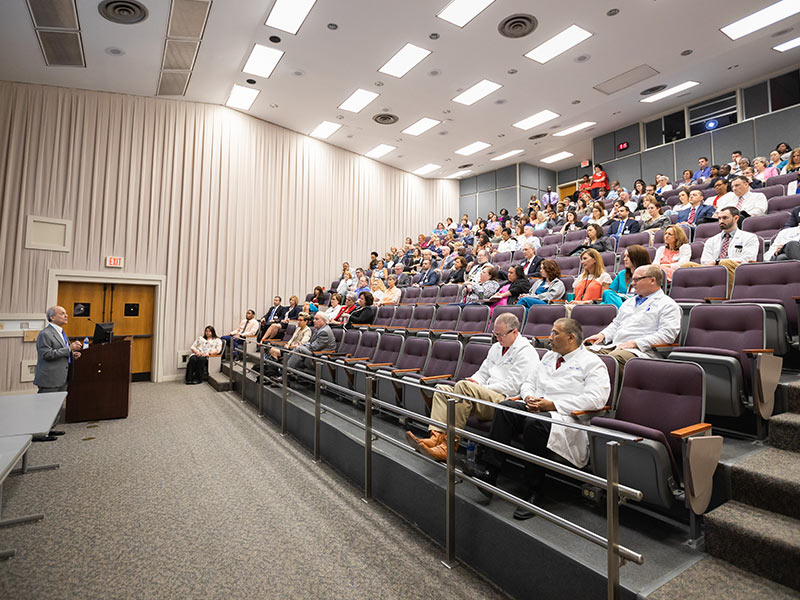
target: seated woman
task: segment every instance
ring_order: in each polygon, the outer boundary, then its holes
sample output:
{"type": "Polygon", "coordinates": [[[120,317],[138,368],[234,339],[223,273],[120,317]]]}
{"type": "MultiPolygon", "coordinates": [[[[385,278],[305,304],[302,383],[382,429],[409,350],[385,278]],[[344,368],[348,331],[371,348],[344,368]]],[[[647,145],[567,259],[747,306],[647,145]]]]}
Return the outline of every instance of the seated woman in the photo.
{"type": "Polygon", "coordinates": [[[780,152],[776,148],[776,150],[771,151],[769,156],[770,160],[770,165],[776,169],[779,174],[788,161],[783,159],[780,152]]]}
{"type": "Polygon", "coordinates": [[[778,169],[771,165],[765,157],[760,156],[753,159],[753,166],[755,170],[755,176],[759,181],[764,182],[769,178],[779,175],[778,169]]]}
{"type": "Polygon", "coordinates": [[[387,279],[388,286],[383,293],[381,298],[376,298],[377,301],[376,306],[395,305],[399,304],[402,293],[401,289],[397,287],[397,276],[394,274],[390,274],[387,279]]]}
{"type": "Polygon", "coordinates": [[[324,300],[325,300],[323,287],[319,286],[316,286],[313,291],[311,299],[309,303],[309,310],[312,315],[318,311],[320,305],[324,305],[324,300]]]}
{"type": "Polygon", "coordinates": [[[671,225],[664,230],[664,245],[657,249],[653,263],[659,266],[665,274],[667,280],[671,282],[674,271],[682,266],[682,265],[691,261],[691,246],[682,227],[671,225]]]}
{"type": "Polygon", "coordinates": [[[603,292],[608,288],[612,281],[610,276],[605,270],[602,258],[596,250],[590,248],[583,251],[581,255],[581,262],[583,269],[581,273],[575,281],[574,286],[574,299],[568,303],[572,304],[587,304],[602,300],[603,292]]]}
{"type": "Polygon", "coordinates": [[[409,258],[404,261],[406,266],[404,270],[414,272],[418,271],[421,265],[422,261],[422,257],[420,248],[414,247],[411,254],[409,258]]]}
{"type": "Polygon", "coordinates": [[[796,148],[791,151],[787,162],[781,170],[781,174],[785,174],[794,173],[800,171],[800,148],[796,148]]]}
{"type": "Polygon", "coordinates": [[[338,306],[338,311],[329,323],[332,326],[343,326],[346,322],[347,318],[357,307],[356,300],[357,302],[357,295],[353,292],[348,292],[345,298],[344,304],[338,306]]]}
{"type": "Polygon", "coordinates": [[[682,180],[677,184],[683,187],[688,188],[693,184],[693,173],[690,169],[685,169],[682,173],[682,180]]]}
{"type": "Polygon", "coordinates": [[[328,317],[328,322],[332,321],[339,313],[342,307],[342,295],[336,292],[331,294],[328,308],[324,312],[328,317]]]}
{"type": "Polygon", "coordinates": [[[716,193],[715,196],[706,198],[704,204],[712,206],[716,208],[719,199],[730,191],[730,185],[728,181],[720,177],[712,180],[712,185],[716,193]]]}
{"type": "Polygon", "coordinates": [[[601,227],[596,224],[589,224],[586,228],[587,237],[584,241],[582,245],[572,251],[570,255],[580,254],[587,249],[591,248],[599,252],[613,251],[614,247],[614,243],[610,237],[605,236],[601,227]]]}
{"type": "Polygon", "coordinates": [[[461,304],[477,304],[492,297],[498,290],[500,286],[497,277],[497,270],[494,266],[486,265],[481,271],[478,283],[473,284],[469,283],[464,286],[462,290],[464,297],[461,304]]]}
{"type": "Polygon", "coordinates": [[[632,200],[638,204],[639,206],[644,199],[646,194],[646,186],[645,182],[641,179],[637,179],[634,183],[633,189],[630,195],[632,200]]]}
{"type": "Polygon", "coordinates": [[[388,271],[385,265],[385,261],[382,259],[378,259],[375,270],[373,268],[372,277],[374,278],[378,278],[385,281],[388,275],[388,271]]]}
{"type": "MultiPolygon", "coordinates": [[[[311,316],[305,312],[299,312],[297,319],[297,326],[291,338],[286,344],[284,348],[292,350],[303,344],[308,342],[312,333],[311,329],[308,325],[311,316]]],[[[280,360],[281,356],[281,349],[277,347],[273,347],[269,349],[269,354],[275,361],[280,360]]]]}
{"type": "Polygon", "coordinates": [[[193,384],[198,384],[202,383],[203,376],[208,372],[208,357],[214,355],[220,354],[223,346],[222,341],[217,335],[213,326],[209,325],[205,328],[203,335],[197,338],[192,344],[190,349],[192,353],[188,360],[186,368],[185,381],[186,385],[193,384]]]}
{"type": "Polygon", "coordinates": [[[564,283],[560,280],[561,274],[560,268],[557,262],[552,259],[547,259],[541,262],[540,271],[544,276],[544,280],[530,293],[521,295],[516,304],[524,306],[527,309],[536,304],[548,304],[555,300],[559,300],[564,297],[566,289],[564,283]]]}
{"type": "Polygon", "coordinates": [[[616,275],[609,288],[602,293],[602,304],[612,304],[619,308],[626,299],[633,295],[632,287],[632,273],[640,266],[651,264],[650,257],[648,252],[642,245],[633,245],[626,248],[623,257],[623,264],[625,268],[616,275]]]}
{"type": "Polygon", "coordinates": [[[353,285],[353,278],[351,273],[348,269],[344,274],[337,287],[336,292],[342,296],[344,296],[350,289],[353,285]]]}
{"type": "Polygon", "coordinates": [[[420,234],[418,235],[418,239],[417,244],[420,249],[424,249],[428,247],[430,243],[426,238],[425,234],[420,234]]]}
{"type": "Polygon", "coordinates": [[[649,201],[645,205],[645,212],[643,213],[641,231],[661,229],[664,229],[671,224],[671,219],[663,214],[663,208],[661,203],[657,200],[654,199],[649,201]]]}
{"type": "Polygon", "coordinates": [[[295,294],[289,298],[289,309],[284,318],[278,323],[274,323],[269,326],[261,340],[262,344],[268,340],[277,338],[282,336],[289,322],[297,319],[301,311],[301,307],[299,305],[299,299],[295,294]]]}
{"type": "Polygon", "coordinates": [[[580,220],[576,211],[570,211],[566,213],[566,220],[560,231],[561,234],[565,234],[569,232],[578,230],[583,228],[584,224],[580,220]]]}
{"type": "Polygon", "coordinates": [[[373,277],[370,281],[370,286],[369,290],[372,294],[374,301],[379,303],[383,298],[386,291],[386,287],[381,279],[373,277]]]}
{"type": "Polygon", "coordinates": [[[606,225],[609,219],[606,213],[604,205],[602,202],[596,202],[592,204],[591,213],[591,217],[585,222],[588,224],[596,224],[600,226],[606,225]]]}
{"type": "Polygon", "coordinates": [[[447,233],[447,229],[444,224],[445,223],[439,222],[435,228],[433,229],[432,234],[438,236],[443,236],[447,233]]]}
{"type": "Polygon", "coordinates": [[[463,256],[460,256],[455,259],[453,268],[448,276],[447,280],[442,281],[443,284],[463,284],[465,280],[467,261],[463,256]]]}
{"type": "Polygon", "coordinates": [[[661,194],[673,190],[673,186],[669,182],[669,178],[662,174],[656,177],[656,193],[661,194]]]}
{"type": "Polygon", "coordinates": [[[536,220],[534,224],[534,230],[537,231],[548,230],[547,216],[544,211],[540,211],[537,215],[536,220]]]}
{"type": "Polygon", "coordinates": [[[368,325],[373,323],[377,314],[377,310],[374,304],[374,298],[370,291],[362,291],[358,297],[358,305],[347,317],[347,325],[368,325]]]}
{"type": "Polygon", "coordinates": [[[516,265],[509,268],[508,273],[508,281],[498,289],[497,293],[490,298],[496,301],[490,305],[492,314],[495,307],[500,306],[516,304],[520,296],[529,292],[531,288],[531,282],[525,275],[524,268],[520,265],[516,265]]]}
{"type": "Polygon", "coordinates": [[[678,202],[673,208],[668,205],[664,205],[662,214],[668,217],[674,214],[676,214],[684,210],[689,207],[689,192],[688,188],[682,187],[677,194],[678,202]]]}

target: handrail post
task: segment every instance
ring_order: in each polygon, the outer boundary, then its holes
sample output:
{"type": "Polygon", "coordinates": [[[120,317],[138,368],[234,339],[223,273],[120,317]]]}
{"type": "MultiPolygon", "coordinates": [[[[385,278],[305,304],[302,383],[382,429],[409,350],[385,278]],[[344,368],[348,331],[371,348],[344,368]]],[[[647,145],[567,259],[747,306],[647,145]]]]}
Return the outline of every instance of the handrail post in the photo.
{"type": "Polygon", "coordinates": [[[264,345],[260,343],[256,343],[259,350],[259,375],[258,398],[258,416],[263,418],[263,401],[264,379],[264,345]]]}
{"type": "Polygon", "coordinates": [[[242,343],[243,341],[242,350],[242,385],[241,402],[246,402],[246,380],[247,382],[246,372],[248,344],[247,338],[243,336],[242,343]]]}
{"type": "Polygon", "coordinates": [[[281,408],[281,436],[285,436],[287,431],[287,418],[288,374],[288,352],[282,351],[282,385],[281,408]]]}
{"type": "Polygon", "coordinates": [[[606,491],[607,527],[607,593],[609,600],[617,600],[619,592],[619,580],[620,560],[618,555],[619,547],[619,475],[618,471],[619,463],[619,441],[609,441],[606,445],[606,473],[607,487],[606,491]]]}
{"type": "Polygon", "coordinates": [[[372,403],[373,387],[374,377],[368,373],[365,376],[365,425],[364,468],[364,493],[363,502],[368,503],[372,496],[372,416],[373,408],[372,403]]]}
{"type": "Polygon", "coordinates": [[[446,528],[445,532],[446,540],[446,556],[442,563],[446,568],[451,569],[456,566],[455,553],[455,431],[455,398],[447,398],[446,445],[447,449],[446,468],[446,528]]]}
{"type": "Polygon", "coordinates": [[[320,421],[321,409],[321,362],[315,359],[315,381],[314,400],[315,404],[314,411],[314,445],[313,458],[314,462],[318,462],[320,459],[320,431],[321,425],[320,421]]]}
{"type": "Polygon", "coordinates": [[[229,348],[229,365],[230,387],[231,391],[234,391],[234,349],[235,338],[231,337],[229,348]]]}

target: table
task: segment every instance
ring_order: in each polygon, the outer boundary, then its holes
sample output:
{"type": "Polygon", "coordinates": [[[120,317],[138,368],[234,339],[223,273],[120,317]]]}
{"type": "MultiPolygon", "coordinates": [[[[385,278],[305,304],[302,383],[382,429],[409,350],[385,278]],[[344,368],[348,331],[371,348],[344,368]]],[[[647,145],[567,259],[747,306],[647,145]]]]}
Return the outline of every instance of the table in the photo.
{"type": "MultiPolygon", "coordinates": [[[[8,519],[2,519],[2,485],[6,478],[11,472],[14,465],[26,454],[32,439],[32,435],[17,435],[11,436],[0,437],[0,527],[41,520],[45,515],[39,514],[8,519]]],[[[15,555],[15,550],[0,550],[0,560],[5,560],[15,555]]]]}
{"type": "MultiPolygon", "coordinates": [[[[68,392],[53,392],[41,394],[23,394],[0,396],[0,437],[23,435],[47,435],[55,423],[68,392]]],[[[35,471],[58,468],[59,464],[44,465],[33,467],[27,467],[27,450],[22,456],[22,468],[16,472],[26,473],[30,471],[35,471]]]]}

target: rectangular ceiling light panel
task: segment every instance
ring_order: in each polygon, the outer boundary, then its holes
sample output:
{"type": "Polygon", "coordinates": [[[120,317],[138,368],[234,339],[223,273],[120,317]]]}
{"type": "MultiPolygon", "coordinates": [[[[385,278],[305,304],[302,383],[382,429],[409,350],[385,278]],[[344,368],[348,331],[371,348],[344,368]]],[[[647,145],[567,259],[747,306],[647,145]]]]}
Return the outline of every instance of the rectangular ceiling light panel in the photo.
{"type": "Polygon", "coordinates": [[[162,68],[166,70],[192,70],[194,65],[195,59],[200,45],[200,41],[193,41],[175,40],[167,39],[166,42],[162,68]]]}
{"type": "Polygon", "coordinates": [[[310,136],[321,139],[326,139],[343,126],[340,124],[327,121],[322,121],[310,134],[310,136]]]}
{"type": "Polygon", "coordinates": [[[592,87],[597,90],[607,95],[615,93],[660,73],[648,65],[642,64],[596,85],[592,87]]]}
{"type": "Polygon", "coordinates": [[[409,43],[408,43],[378,70],[381,72],[398,78],[402,77],[432,52],[409,43]]]}
{"type": "Polygon", "coordinates": [[[525,119],[513,124],[513,126],[526,131],[554,119],[559,117],[560,115],[549,110],[543,110],[525,119]]]}
{"type": "Polygon", "coordinates": [[[435,126],[441,123],[441,121],[426,117],[424,117],[402,131],[403,133],[414,136],[420,135],[435,126]]]}
{"type": "Polygon", "coordinates": [[[472,170],[468,169],[464,170],[461,170],[454,173],[446,177],[446,179],[452,179],[461,177],[466,175],[472,172],[472,170]]]}
{"type": "Polygon", "coordinates": [[[517,150],[513,150],[505,153],[499,156],[489,159],[493,161],[498,161],[515,156],[525,151],[522,148],[517,150]]]}
{"type": "Polygon", "coordinates": [[[384,144],[380,144],[365,154],[365,156],[371,158],[376,159],[381,157],[387,154],[396,149],[396,147],[390,145],[384,144]]]}
{"type": "Polygon", "coordinates": [[[295,35],[302,25],[307,16],[314,5],[316,0],[276,0],[274,5],[266,21],[266,25],[289,33],[295,35]]]}
{"type": "Polygon", "coordinates": [[[582,130],[588,128],[597,124],[596,122],[587,121],[568,128],[560,131],[553,134],[554,136],[559,137],[566,136],[571,134],[582,130]]]}
{"type": "Polygon", "coordinates": [[[338,108],[347,111],[357,113],[359,112],[378,97],[379,94],[359,88],[344,101],[338,108]]]}
{"type": "Polygon", "coordinates": [[[798,37],[793,39],[778,45],[772,48],[775,50],[781,52],[785,52],[794,48],[800,46],[800,37],[798,37]]]}
{"type": "Polygon", "coordinates": [[[477,141],[475,142],[455,151],[456,154],[459,154],[464,156],[468,156],[487,148],[492,145],[481,141],[477,141]]]}
{"type": "Polygon", "coordinates": [[[562,152],[549,156],[545,158],[541,159],[541,162],[549,164],[574,156],[571,152],[563,151],[562,152]]]}
{"type": "Polygon", "coordinates": [[[782,0],[739,20],[721,29],[722,32],[732,40],[736,40],[749,34],[769,26],[777,22],[792,16],[800,12],[800,2],[797,0],[782,0]]]}
{"type": "Polygon", "coordinates": [[[647,103],[651,103],[679,93],[685,90],[699,85],[699,82],[692,81],[688,81],[678,85],[647,97],[640,100],[640,102],[647,103]]]}
{"type": "Polygon", "coordinates": [[[441,166],[433,163],[429,163],[413,171],[413,174],[420,175],[425,175],[441,168],[441,166]]]}
{"type": "Polygon", "coordinates": [[[257,44],[256,43],[243,69],[243,72],[265,78],[269,78],[284,54],[283,51],[257,44]]]}
{"type": "Polygon", "coordinates": [[[232,90],[226,103],[227,106],[243,110],[249,110],[259,94],[259,90],[234,84],[232,90]]]}
{"type": "Polygon", "coordinates": [[[80,33],[76,32],[36,30],[45,61],[48,66],[64,66],[85,67],[85,63],[81,37],[80,33]]]}
{"type": "Polygon", "coordinates": [[[79,30],[78,22],[74,0],[27,0],[28,5],[35,28],[79,30]]]}
{"type": "Polygon", "coordinates": [[[546,63],[552,59],[572,48],[593,35],[593,34],[576,25],[573,25],[524,55],[525,56],[542,64],[546,63]]]}
{"type": "Polygon", "coordinates": [[[471,87],[451,100],[468,106],[473,104],[504,86],[484,79],[471,87]]]}
{"type": "Polygon", "coordinates": [[[437,14],[438,17],[459,27],[463,27],[495,1],[493,0],[452,0],[441,12],[437,14]]]}
{"type": "Polygon", "coordinates": [[[172,38],[195,39],[201,39],[203,36],[211,5],[210,0],[172,0],[170,15],[167,32],[167,37],[172,38]]]}

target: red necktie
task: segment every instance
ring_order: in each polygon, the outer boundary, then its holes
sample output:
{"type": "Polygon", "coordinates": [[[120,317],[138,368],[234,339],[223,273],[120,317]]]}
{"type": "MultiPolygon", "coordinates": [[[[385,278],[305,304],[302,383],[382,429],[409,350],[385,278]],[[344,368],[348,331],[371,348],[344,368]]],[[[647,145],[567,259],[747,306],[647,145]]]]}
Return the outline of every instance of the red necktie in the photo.
{"type": "Polygon", "coordinates": [[[737,210],[741,210],[744,201],[743,197],[739,197],[736,206],[737,210]]]}
{"type": "Polygon", "coordinates": [[[696,211],[696,207],[692,207],[688,219],[688,223],[693,224],[696,211]]]}
{"type": "Polygon", "coordinates": [[[731,237],[729,233],[724,233],[723,237],[719,257],[719,259],[727,259],[728,255],[728,249],[731,237]]]}
{"type": "Polygon", "coordinates": [[[559,356],[557,359],[555,368],[556,368],[557,371],[563,363],[564,361],[564,360],[562,356],[559,356]]]}

